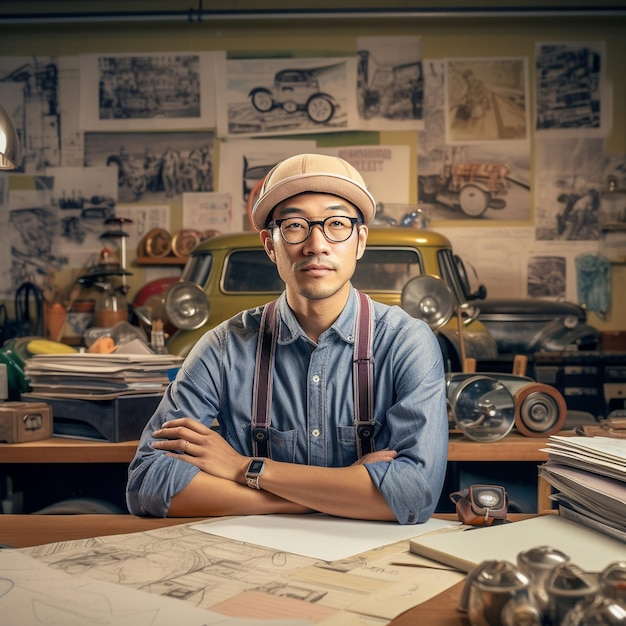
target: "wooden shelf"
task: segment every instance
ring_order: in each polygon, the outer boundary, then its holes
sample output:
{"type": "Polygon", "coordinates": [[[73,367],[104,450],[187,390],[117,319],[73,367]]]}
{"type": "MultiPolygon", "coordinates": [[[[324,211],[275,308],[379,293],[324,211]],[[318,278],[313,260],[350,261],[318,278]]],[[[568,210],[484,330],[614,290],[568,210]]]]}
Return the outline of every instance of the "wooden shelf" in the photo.
{"type": "Polygon", "coordinates": [[[160,266],[166,265],[185,266],[188,257],[178,257],[174,256],[160,257],[156,257],[138,256],[135,261],[136,265],[141,266],[160,266]]]}
{"type": "MultiPolygon", "coordinates": [[[[49,439],[25,443],[11,444],[0,444],[0,463],[127,463],[131,461],[138,445],[138,440],[115,443],[54,437],[49,439]]],[[[543,462],[547,460],[548,454],[539,450],[547,445],[548,438],[544,437],[535,438],[513,433],[501,440],[491,443],[480,443],[469,440],[462,435],[450,433],[448,461],[486,461],[490,462],[515,461],[543,462]]]]}
{"type": "Polygon", "coordinates": [[[72,439],[57,437],[48,439],[24,443],[10,444],[0,443],[0,464],[17,463],[71,463],[128,463],[132,460],[139,441],[132,441],[115,443],[72,439]]]}
{"type": "Polygon", "coordinates": [[[549,458],[547,453],[541,452],[541,448],[546,448],[548,437],[529,437],[516,433],[511,433],[503,439],[489,443],[480,443],[470,440],[460,434],[451,433],[449,437],[448,456],[448,461],[476,461],[499,462],[505,461],[512,462],[520,461],[543,462],[549,458]]]}

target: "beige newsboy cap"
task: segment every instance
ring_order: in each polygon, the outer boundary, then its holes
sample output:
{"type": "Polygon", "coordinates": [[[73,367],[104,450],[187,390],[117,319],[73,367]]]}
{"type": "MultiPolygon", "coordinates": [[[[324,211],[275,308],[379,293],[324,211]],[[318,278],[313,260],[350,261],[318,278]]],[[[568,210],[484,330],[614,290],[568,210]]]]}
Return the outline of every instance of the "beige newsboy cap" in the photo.
{"type": "Polygon", "coordinates": [[[363,215],[364,223],[368,224],[373,219],[376,209],[375,200],[368,190],[360,173],[348,162],[338,157],[320,154],[301,154],[284,159],[270,170],[265,179],[258,198],[252,209],[251,215],[254,227],[259,231],[265,228],[269,214],[281,202],[298,194],[309,192],[332,194],[347,200],[357,207],[363,215]]]}

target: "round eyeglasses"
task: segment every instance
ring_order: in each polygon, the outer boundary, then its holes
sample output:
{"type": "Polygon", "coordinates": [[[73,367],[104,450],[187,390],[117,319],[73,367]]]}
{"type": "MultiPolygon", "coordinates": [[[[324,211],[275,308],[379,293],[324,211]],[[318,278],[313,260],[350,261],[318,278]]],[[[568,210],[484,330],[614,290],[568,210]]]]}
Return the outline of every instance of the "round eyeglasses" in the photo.
{"type": "Polygon", "coordinates": [[[321,220],[311,220],[301,217],[291,217],[271,221],[268,225],[268,228],[279,228],[282,237],[285,242],[291,244],[295,244],[302,243],[308,239],[311,233],[313,226],[318,225],[320,226],[324,235],[328,241],[336,243],[345,241],[351,236],[355,224],[359,223],[359,218],[343,216],[331,216],[321,220]]]}

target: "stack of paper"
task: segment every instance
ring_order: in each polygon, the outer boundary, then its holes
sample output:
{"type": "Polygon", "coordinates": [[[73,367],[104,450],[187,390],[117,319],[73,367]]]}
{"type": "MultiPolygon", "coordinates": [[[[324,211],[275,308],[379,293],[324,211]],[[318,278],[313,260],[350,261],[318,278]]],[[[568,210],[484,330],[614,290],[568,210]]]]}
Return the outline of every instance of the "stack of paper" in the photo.
{"type": "Polygon", "coordinates": [[[75,353],[71,354],[38,354],[28,359],[25,365],[25,375],[31,389],[30,397],[47,397],[85,399],[96,400],[113,399],[121,395],[162,393],[169,383],[172,372],[179,368],[183,360],[182,357],[166,354],[102,354],[75,353]]]}
{"type": "Polygon", "coordinates": [[[549,455],[549,461],[539,467],[540,474],[557,492],[551,497],[558,503],[559,515],[626,542],[626,441],[607,437],[566,437],[555,435],[550,437],[546,451],[549,455]]]}

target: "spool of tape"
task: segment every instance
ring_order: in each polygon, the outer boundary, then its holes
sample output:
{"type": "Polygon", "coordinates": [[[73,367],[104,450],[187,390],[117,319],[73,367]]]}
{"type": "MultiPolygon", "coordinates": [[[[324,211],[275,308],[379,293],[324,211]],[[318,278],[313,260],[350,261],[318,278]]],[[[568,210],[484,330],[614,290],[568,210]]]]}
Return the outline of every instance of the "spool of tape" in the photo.
{"type": "Polygon", "coordinates": [[[562,428],[567,416],[567,405],[561,393],[555,388],[549,385],[540,383],[531,383],[518,389],[513,395],[515,406],[515,427],[522,434],[531,437],[545,437],[559,432],[562,428]]]}

